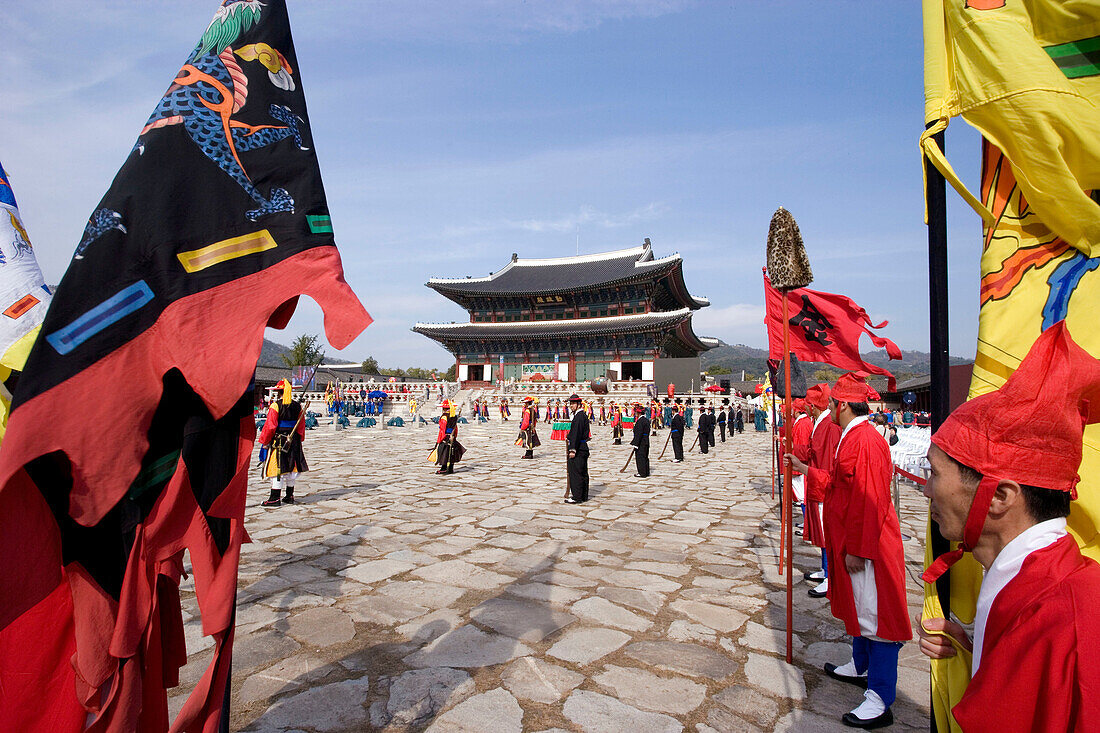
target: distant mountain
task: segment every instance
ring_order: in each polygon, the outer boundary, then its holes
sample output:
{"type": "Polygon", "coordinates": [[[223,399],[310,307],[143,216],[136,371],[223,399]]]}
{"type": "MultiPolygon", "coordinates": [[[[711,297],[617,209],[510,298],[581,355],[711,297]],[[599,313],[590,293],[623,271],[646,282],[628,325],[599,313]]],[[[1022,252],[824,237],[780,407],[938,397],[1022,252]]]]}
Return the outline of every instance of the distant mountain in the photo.
{"type": "Polygon", "coordinates": [[[264,338],[262,350],[257,366],[277,367],[282,368],[286,366],[281,357],[284,354],[289,355],[292,349],[264,338]]]}
{"type": "MultiPolygon", "coordinates": [[[[735,378],[740,379],[741,370],[746,371],[746,378],[760,378],[767,370],[768,351],[739,344],[730,345],[723,342],[721,346],[701,353],[701,367],[704,371],[713,366],[728,367],[735,378]]],[[[930,374],[930,354],[926,352],[902,350],[903,360],[890,360],[884,349],[863,353],[862,356],[868,363],[886,367],[901,381],[930,374]]],[[[802,371],[810,378],[817,370],[830,370],[837,375],[842,371],[824,364],[814,363],[805,363],[802,371]]],[[[969,360],[958,357],[950,357],[950,364],[969,364],[969,360]]]]}

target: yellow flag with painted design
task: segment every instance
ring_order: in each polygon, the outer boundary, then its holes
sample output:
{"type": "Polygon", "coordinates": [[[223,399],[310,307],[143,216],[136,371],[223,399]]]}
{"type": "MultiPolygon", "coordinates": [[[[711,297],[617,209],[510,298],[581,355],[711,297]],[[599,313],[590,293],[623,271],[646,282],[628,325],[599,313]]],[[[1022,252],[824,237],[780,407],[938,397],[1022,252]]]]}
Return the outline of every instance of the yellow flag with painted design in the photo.
{"type": "MultiPolygon", "coordinates": [[[[1100,358],[1100,330],[1093,324],[1100,305],[1100,123],[1100,4],[1092,0],[924,0],[926,117],[929,128],[921,140],[924,153],[983,219],[979,327],[970,398],[995,390],[1012,374],[1043,330],[1064,318],[1081,346],[1100,358]],[[979,193],[967,190],[929,136],[946,127],[949,118],[960,115],[984,134],[979,193]]],[[[1100,426],[1086,427],[1078,502],[1074,501],[1068,527],[1086,555],[1100,560],[1100,492],[1096,491],[1100,469],[1100,426]]],[[[938,730],[960,731],[950,713],[970,682],[970,656],[961,654],[952,659],[932,661],[934,713],[938,730]]],[[[982,572],[969,554],[950,570],[950,611],[966,624],[973,621],[982,572]]],[[[924,617],[943,616],[934,587],[926,585],[924,617]]]]}
{"type": "Polygon", "coordinates": [[[51,297],[20,216],[12,187],[4,169],[0,165],[0,313],[0,421],[0,439],[5,431],[11,400],[11,387],[25,363],[31,347],[36,338],[51,297]]]}

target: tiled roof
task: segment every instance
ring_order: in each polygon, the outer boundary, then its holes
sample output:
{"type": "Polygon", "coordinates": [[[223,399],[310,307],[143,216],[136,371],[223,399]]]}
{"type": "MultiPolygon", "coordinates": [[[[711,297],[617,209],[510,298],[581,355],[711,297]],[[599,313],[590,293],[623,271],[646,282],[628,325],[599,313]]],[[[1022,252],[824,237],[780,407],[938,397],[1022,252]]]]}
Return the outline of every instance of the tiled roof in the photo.
{"type": "MultiPolygon", "coordinates": [[[[486,277],[472,278],[430,278],[426,285],[442,293],[470,296],[512,294],[516,293],[533,294],[561,292],[665,275],[682,267],[682,259],[677,253],[657,260],[653,257],[651,245],[647,243],[643,246],[610,252],[572,257],[537,259],[515,258],[499,271],[486,277]]],[[[705,299],[695,298],[694,308],[702,307],[710,303],[705,299]]]]}

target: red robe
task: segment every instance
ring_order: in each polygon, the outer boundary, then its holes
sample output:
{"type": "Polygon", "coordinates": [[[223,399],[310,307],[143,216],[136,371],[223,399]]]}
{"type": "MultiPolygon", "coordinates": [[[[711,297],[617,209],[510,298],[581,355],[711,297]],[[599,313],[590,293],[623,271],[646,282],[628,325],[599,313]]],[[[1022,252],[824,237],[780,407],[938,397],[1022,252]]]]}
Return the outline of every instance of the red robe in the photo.
{"type": "Polygon", "coordinates": [[[845,624],[846,633],[853,636],[862,636],[851,579],[845,565],[845,556],[852,555],[872,560],[874,572],[878,622],[874,636],[889,641],[904,641],[912,638],[906,595],[904,557],[899,521],[894,510],[890,491],[893,466],[888,445],[868,421],[853,426],[842,438],[826,488],[824,523],[830,580],[828,594],[833,615],[845,624]]]}
{"type": "Polygon", "coordinates": [[[807,504],[806,539],[817,547],[826,548],[822,506],[826,500],[825,489],[829,481],[841,432],[839,427],[827,414],[822,421],[815,426],[811,423],[811,435],[807,459],[802,459],[810,468],[805,480],[807,504]]]}
{"type": "Polygon", "coordinates": [[[1051,545],[1029,554],[1017,575],[997,595],[991,607],[985,631],[980,664],[961,701],[952,709],[956,720],[966,732],[996,729],[998,733],[1041,731],[1083,731],[1100,729],[1100,635],[1096,634],[1095,621],[1100,602],[1100,564],[1082,556],[1072,536],[1066,535],[1051,545]]]}
{"type": "MultiPolygon", "coordinates": [[[[800,412],[795,418],[792,424],[791,432],[792,444],[792,451],[801,461],[806,462],[808,458],[810,436],[812,431],[812,419],[800,412]]],[[[792,471],[792,477],[795,479],[803,475],[796,471],[792,471]]],[[[804,491],[805,481],[803,480],[802,491],[804,491]]],[[[798,499],[797,492],[794,498],[798,499]]]]}

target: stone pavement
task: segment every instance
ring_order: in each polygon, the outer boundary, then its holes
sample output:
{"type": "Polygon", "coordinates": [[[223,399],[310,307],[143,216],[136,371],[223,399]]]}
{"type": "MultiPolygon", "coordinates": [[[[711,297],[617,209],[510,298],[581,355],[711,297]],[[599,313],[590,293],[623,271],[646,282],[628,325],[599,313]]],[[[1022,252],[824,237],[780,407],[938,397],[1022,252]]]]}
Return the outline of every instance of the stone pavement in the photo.
{"type": "MultiPolygon", "coordinates": [[[[437,427],[309,431],[306,448],[312,470],[299,480],[298,505],[264,510],[265,484],[254,478],[246,522],[253,541],[242,554],[232,692],[232,730],[246,731],[628,731],[839,730],[839,716],[860,702],[860,690],[825,677],[821,664],[846,662],[851,648],[824,601],[809,598],[801,570],[815,567],[819,554],[795,537],[795,665],[784,663],[785,578],[778,574],[778,510],[770,495],[768,434],[746,433],[719,444],[709,455],[690,454],[682,465],[657,461],[648,480],[619,472],[630,447],[610,445],[610,428],[593,426],[590,502],[564,505],[564,444],[547,439],[530,462],[512,444],[518,421],[459,427],[468,455],[452,476],[436,476],[427,459],[437,427]]],[[[902,648],[895,730],[928,729],[928,665],[912,642],[902,648]]],[[[183,586],[189,660],[171,707],[177,709],[210,660],[211,639],[201,636],[193,588],[183,586]]],[[[913,487],[902,487],[902,532],[922,538],[926,502],[913,487]]],[[[920,540],[906,541],[911,616],[919,611],[920,540]]],[[[663,430],[653,446],[654,460],[668,434],[663,430]]]]}

